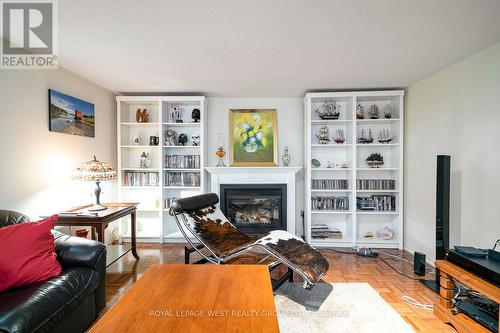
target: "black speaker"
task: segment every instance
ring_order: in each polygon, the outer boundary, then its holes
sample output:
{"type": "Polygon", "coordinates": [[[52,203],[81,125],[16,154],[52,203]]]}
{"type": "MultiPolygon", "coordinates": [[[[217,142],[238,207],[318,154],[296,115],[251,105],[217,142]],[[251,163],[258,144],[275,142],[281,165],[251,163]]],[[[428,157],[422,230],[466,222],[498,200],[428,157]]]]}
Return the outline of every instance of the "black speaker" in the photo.
{"type": "Polygon", "coordinates": [[[450,156],[446,155],[437,155],[436,200],[436,260],[444,260],[446,255],[446,251],[449,247],[449,213],[450,191],[450,156]]]}
{"type": "Polygon", "coordinates": [[[425,263],[426,255],[420,252],[415,252],[414,255],[414,273],[420,276],[424,276],[425,274],[425,263]]]}
{"type": "MultiPolygon", "coordinates": [[[[449,213],[450,191],[450,173],[451,157],[447,155],[437,155],[437,162],[436,193],[436,260],[444,260],[446,257],[446,251],[449,247],[449,213]]],[[[440,273],[438,269],[436,269],[436,280],[421,280],[426,286],[437,293],[439,293],[439,285],[440,273]]]]}

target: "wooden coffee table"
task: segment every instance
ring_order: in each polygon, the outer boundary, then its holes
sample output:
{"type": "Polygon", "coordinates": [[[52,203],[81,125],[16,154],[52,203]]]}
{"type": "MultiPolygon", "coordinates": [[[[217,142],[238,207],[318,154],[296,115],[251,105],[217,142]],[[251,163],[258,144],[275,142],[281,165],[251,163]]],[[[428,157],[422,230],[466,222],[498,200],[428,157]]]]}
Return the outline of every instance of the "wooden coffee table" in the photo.
{"type": "Polygon", "coordinates": [[[105,332],[263,332],[279,332],[272,288],[268,268],[264,265],[153,265],[145,273],[103,317],[90,329],[90,333],[105,332]]]}

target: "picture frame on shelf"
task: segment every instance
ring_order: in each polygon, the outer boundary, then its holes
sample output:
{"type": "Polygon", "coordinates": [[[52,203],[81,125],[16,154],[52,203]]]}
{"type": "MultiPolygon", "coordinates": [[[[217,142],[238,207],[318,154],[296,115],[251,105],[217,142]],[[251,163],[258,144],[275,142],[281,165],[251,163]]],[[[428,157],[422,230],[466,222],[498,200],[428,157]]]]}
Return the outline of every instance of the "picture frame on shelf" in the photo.
{"type": "Polygon", "coordinates": [[[277,113],[277,109],[230,109],[229,129],[230,137],[230,166],[278,166],[278,142],[277,113]]]}

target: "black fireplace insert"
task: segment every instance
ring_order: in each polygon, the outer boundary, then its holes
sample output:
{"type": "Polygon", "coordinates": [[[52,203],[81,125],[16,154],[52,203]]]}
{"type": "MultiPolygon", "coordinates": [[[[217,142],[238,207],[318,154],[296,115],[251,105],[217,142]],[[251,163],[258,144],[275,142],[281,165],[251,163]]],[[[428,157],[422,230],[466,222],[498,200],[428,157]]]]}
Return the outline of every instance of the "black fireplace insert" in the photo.
{"type": "Polygon", "coordinates": [[[220,206],[221,210],[224,214],[236,227],[249,234],[256,234],[265,233],[274,230],[286,230],[287,195],[286,184],[220,184],[220,206]]]}

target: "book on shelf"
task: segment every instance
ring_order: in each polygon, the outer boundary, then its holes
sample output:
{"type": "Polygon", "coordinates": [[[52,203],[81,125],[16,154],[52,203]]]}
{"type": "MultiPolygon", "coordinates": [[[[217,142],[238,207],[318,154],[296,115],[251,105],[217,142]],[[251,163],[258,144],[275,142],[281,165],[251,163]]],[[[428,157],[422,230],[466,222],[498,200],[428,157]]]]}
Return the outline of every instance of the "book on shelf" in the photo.
{"type": "Polygon", "coordinates": [[[329,238],[334,239],[342,239],[342,233],[341,231],[337,229],[329,230],[329,227],[325,224],[318,224],[311,226],[311,237],[315,239],[325,239],[329,238]]]}
{"type": "Polygon", "coordinates": [[[374,195],[367,197],[357,197],[357,209],[361,210],[382,211],[396,211],[396,196],[392,195],[374,195]]]}
{"type": "Polygon", "coordinates": [[[396,181],[392,179],[358,179],[356,183],[357,183],[356,188],[359,190],[395,190],[396,186],[396,181]]]}
{"type": "Polygon", "coordinates": [[[159,186],[160,182],[159,172],[151,171],[125,171],[123,174],[123,186],[159,186]]]}
{"type": "Polygon", "coordinates": [[[335,210],[344,211],[349,210],[349,196],[312,196],[311,199],[311,204],[312,210],[335,210]]]}
{"type": "Polygon", "coordinates": [[[172,187],[199,187],[200,185],[201,177],[199,172],[167,172],[165,176],[165,186],[172,187]]]}
{"type": "Polygon", "coordinates": [[[200,168],[200,155],[165,155],[165,162],[166,168],[181,169],[185,168],[187,169],[191,169],[200,168]]]}
{"type": "Polygon", "coordinates": [[[348,180],[346,179],[313,179],[312,182],[312,189],[325,190],[347,190],[348,188],[348,180]]]}

